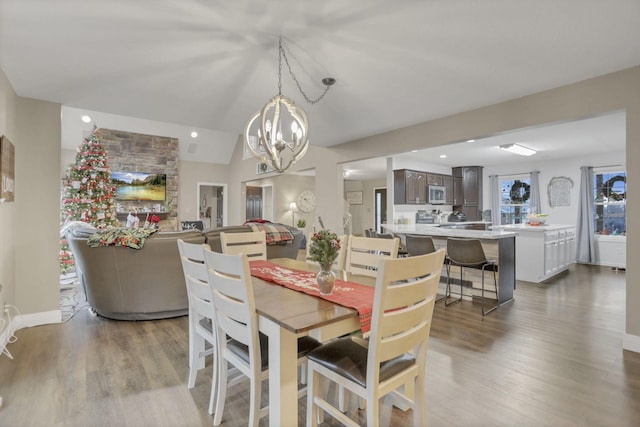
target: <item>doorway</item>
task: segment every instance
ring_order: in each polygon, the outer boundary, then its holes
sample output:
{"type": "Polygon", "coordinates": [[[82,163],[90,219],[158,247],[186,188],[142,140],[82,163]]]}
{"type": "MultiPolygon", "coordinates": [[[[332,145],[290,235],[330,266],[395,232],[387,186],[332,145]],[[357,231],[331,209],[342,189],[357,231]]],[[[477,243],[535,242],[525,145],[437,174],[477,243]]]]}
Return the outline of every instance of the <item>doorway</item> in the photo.
{"type": "Polygon", "coordinates": [[[262,188],[258,187],[246,186],[246,217],[247,221],[254,219],[262,219],[262,209],[263,205],[262,188]]]}
{"type": "Polygon", "coordinates": [[[224,195],[226,191],[227,184],[199,182],[197,184],[197,205],[196,212],[198,212],[198,220],[202,221],[205,230],[216,227],[221,227],[226,225],[227,207],[227,201],[224,195]]]}
{"type": "Polygon", "coordinates": [[[387,192],[386,188],[374,188],[374,208],[375,216],[374,220],[375,228],[376,232],[381,233],[383,232],[381,224],[387,223],[387,192]]]}

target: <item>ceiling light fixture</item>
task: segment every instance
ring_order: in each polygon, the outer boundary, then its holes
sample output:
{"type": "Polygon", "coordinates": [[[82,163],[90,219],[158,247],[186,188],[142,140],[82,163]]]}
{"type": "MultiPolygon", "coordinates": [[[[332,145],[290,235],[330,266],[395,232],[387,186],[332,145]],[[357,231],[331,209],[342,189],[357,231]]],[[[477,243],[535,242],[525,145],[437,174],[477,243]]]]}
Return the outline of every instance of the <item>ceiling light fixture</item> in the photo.
{"type": "Polygon", "coordinates": [[[191,137],[193,138],[197,138],[198,136],[198,132],[196,131],[192,131],[190,134],[191,137]]]}
{"type": "Polygon", "coordinates": [[[325,87],[324,92],[315,100],[310,100],[301,87],[299,82],[293,73],[284,49],[282,37],[280,37],[278,47],[278,94],[266,103],[262,109],[252,115],[247,124],[244,133],[244,142],[251,154],[262,161],[269,163],[273,170],[282,173],[304,156],[308,148],[308,135],[309,127],[307,115],[303,109],[299,107],[290,99],[282,95],[282,61],[283,57],[290,74],[297,86],[300,92],[308,103],[314,104],[322,99],[329,89],[335,82],[334,78],[329,77],[321,79],[325,87]]]}
{"type": "Polygon", "coordinates": [[[443,158],[447,158],[447,155],[446,154],[442,154],[438,157],[443,158]]]}
{"type": "Polygon", "coordinates": [[[87,115],[83,115],[81,118],[81,120],[85,123],[90,123],[92,121],[91,117],[87,115]]]}
{"type": "Polygon", "coordinates": [[[517,144],[507,144],[503,145],[500,145],[499,148],[513,153],[516,154],[524,156],[530,156],[536,154],[536,150],[531,149],[527,147],[517,144]]]}

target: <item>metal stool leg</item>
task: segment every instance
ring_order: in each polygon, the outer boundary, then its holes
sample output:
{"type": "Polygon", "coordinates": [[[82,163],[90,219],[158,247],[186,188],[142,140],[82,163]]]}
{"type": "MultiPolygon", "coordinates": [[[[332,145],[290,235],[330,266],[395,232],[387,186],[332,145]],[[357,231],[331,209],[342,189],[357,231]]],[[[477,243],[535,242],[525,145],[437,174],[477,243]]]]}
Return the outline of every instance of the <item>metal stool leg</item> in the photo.
{"type": "MultiPolygon", "coordinates": [[[[459,293],[460,297],[452,301],[445,299],[445,307],[458,302],[462,301],[463,297],[462,278],[462,266],[458,266],[460,267],[460,289],[459,293]]],[[[445,298],[448,298],[451,296],[450,282],[451,280],[451,267],[452,263],[449,261],[447,271],[447,290],[445,294],[445,298]]]]}
{"type": "Polygon", "coordinates": [[[492,264],[484,264],[482,267],[482,303],[481,301],[482,307],[482,311],[483,317],[496,309],[500,306],[497,282],[496,278],[495,265],[491,266],[493,267],[494,287],[496,295],[496,305],[490,309],[486,311],[484,309],[484,300],[485,300],[484,296],[485,284],[484,286],[485,278],[485,267],[492,264]]]}

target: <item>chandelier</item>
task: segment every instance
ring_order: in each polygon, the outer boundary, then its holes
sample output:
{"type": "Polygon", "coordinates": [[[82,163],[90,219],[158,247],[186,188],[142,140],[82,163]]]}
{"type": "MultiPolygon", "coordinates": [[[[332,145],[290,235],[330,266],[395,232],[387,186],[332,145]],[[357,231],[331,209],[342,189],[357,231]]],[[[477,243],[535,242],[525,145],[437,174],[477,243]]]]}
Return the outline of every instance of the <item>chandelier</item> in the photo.
{"type": "Polygon", "coordinates": [[[278,94],[266,103],[262,109],[253,114],[247,123],[244,133],[244,143],[251,154],[262,161],[268,163],[273,170],[282,173],[304,156],[308,148],[308,139],[309,125],[306,112],[289,98],[282,94],[282,61],[283,57],[290,74],[297,86],[300,92],[308,103],[314,104],[324,97],[330,87],[335,83],[335,79],[329,77],[323,78],[322,82],[325,86],[324,92],[315,100],[310,100],[301,87],[290,66],[283,44],[282,37],[280,37],[278,48],[278,94]]]}

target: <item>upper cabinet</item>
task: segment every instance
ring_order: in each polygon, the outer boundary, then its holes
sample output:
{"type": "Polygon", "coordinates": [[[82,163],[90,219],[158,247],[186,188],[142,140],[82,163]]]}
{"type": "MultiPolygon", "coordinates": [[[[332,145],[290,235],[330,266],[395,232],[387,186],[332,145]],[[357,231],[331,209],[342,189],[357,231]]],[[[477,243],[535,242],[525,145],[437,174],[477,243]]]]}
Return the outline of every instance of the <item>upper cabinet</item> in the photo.
{"type": "Polygon", "coordinates": [[[444,185],[444,181],[445,175],[438,174],[432,173],[426,173],[427,185],[437,185],[442,186],[444,185]]]}
{"type": "Polygon", "coordinates": [[[445,204],[448,205],[453,205],[454,195],[454,177],[445,175],[443,180],[443,184],[445,188],[446,193],[445,204]]]}
{"type": "Polygon", "coordinates": [[[394,204],[425,204],[427,201],[427,174],[428,173],[403,169],[394,171],[394,204]]]}
{"type": "Polygon", "coordinates": [[[453,209],[465,213],[468,221],[478,221],[482,219],[482,172],[483,168],[480,166],[473,166],[469,167],[461,167],[453,168],[452,171],[454,182],[454,194],[453,209]]]}

